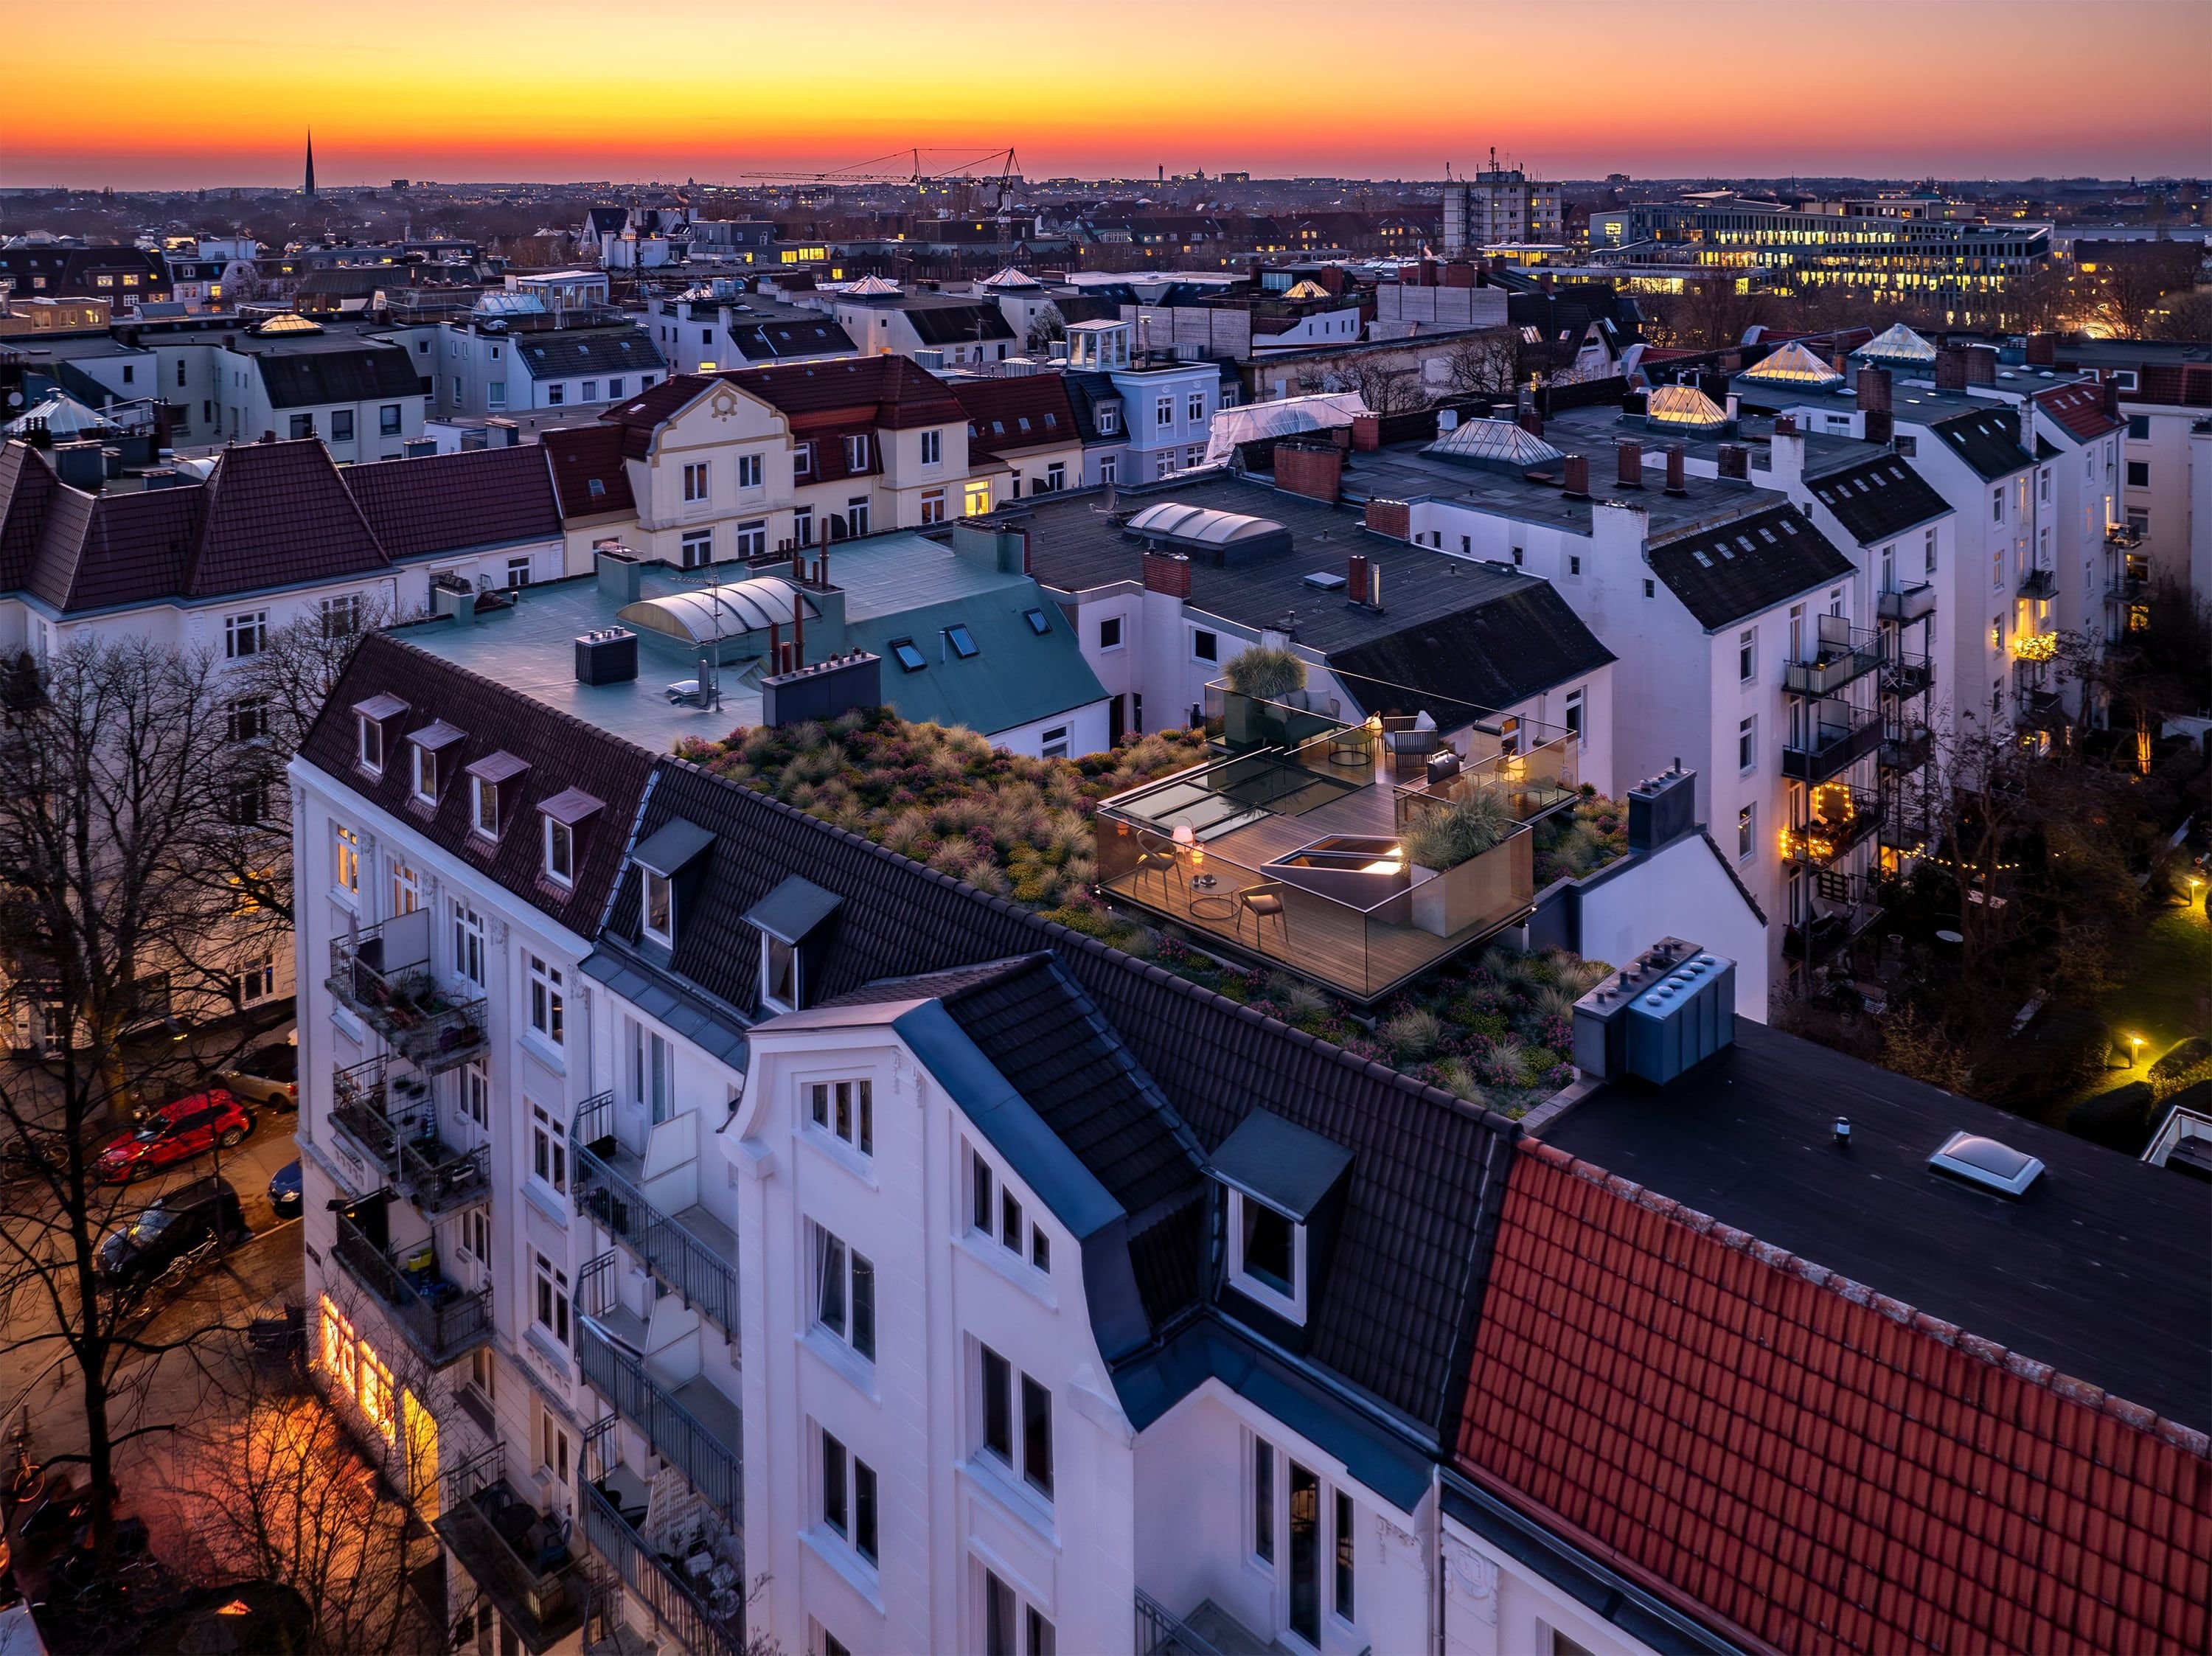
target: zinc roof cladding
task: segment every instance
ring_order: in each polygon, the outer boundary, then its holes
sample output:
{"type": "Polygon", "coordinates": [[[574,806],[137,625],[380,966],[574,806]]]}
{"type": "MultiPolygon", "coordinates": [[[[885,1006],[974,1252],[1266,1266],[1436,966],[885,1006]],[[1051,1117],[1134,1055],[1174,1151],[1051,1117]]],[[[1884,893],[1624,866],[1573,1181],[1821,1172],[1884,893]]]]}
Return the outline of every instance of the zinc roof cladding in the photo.
{"type": "Polygon", "coordinates": [[[1209,1158],[1212,1174],[1303,1223],[1314,1212],[1349,1166],[1352,1156],[1341,1145],[1289,1122],[1270,1110],[1251,1111],[1209,1158]]]}
{"type": "Polygon", "coordinates": [[[1123,397],[1111,377],[1103,372],[1079,371],[1060,374],[1083,439],[1086,444],[1113,446],[1127,442],[1127,424],[1119,417],[1123,397]],[[1109,433],[1101,431],[1099,416],[1101,407],[1112,409],[1116,412],[1115,429],[1109,433]]]}
{"type": "MultiPolygon", "coordinates": [[[[1050,949],[1201,1145],[1218,1144],[1253,1107],[1267,1107],[1351,1149],[1355,1159],[1331,1282],[1309,1325],[1309,1356],[1431,1430],[1449,1430],[1462,1401],[1466,1335],[1512,1125],[1376,1064],[1363,1061],[1167,973],[680,761],[663,761],[641,826],[647,833],[673,815],[715,828],[718,837],[672,955],[672,969],[749,1016],[757,1008],[759,941],[741,915],[792,870],[845,897],[808,995],[835,998],[886,976],[938,971],[1050,949]]],[[[622,938],[639,935],[635,882],[618,885],[609,929],[622,938]]]]}
{"type": "Polygon", "coordinates": [[[255,358],[270,407],[283,409],[421,397],[422,381],[406,350],[402,346],[343,337],[290,339],[271,345],[252,339],[233,349],[255,358]]]}
{"type": "Polygon", "coordinates": [[[1015,378],[964,379],[952,383],[951,389],[965,412],[971,428],[970,454],[994,455],[1044,446],[1072,446],[1082,440],[1062,375],[1043,373],[1015,378]]]}
{"type": "Polygon", "coordinates": [[[2035,393],[2035,404],[2078,444],[2087,442],[2122,428],[2126,422],[2106,413],[2101,389],[2094,384],[2076,383],[2035,393]]]}
{"type": "Polygon", "coordinates": [[[2018,410],[2009,406],[1990,405],[1988,409],[1937,421],[1929,427],[1930,431],[1985,481],[1996,481],[2033,464],[2033,457],[2021,446],[2018,410]]]}
{"type": "Polygon", "coordinates": [[[2212,1429],[2212,1283],[2202,1269],[2203,1239],[2212,1227],[2212,1190],[1994,1108],[1908,1080],[1765,1027],[1739,1022],[1737,1043],[1709,1069],[1669,1088],[1662,1121],[1653,1120],[1647,1097],[1602,1088],[1546,1134],[1550,1142],[1942,1318],[2200,1430],[2212,1429]],[[1954,1129],[1990,1137],[2045,1161],[2047,1174],[2019,1203],[1976,1192],[1928,1171],[1925,1160],[1954,1129]],[[1851,1149],[1833,1149],[1831,1123],[1840,1113],[1853,1124],[1851,1149]]]}
{"type": "Polygon", "coordinates": [[[734,322],[727,331],[733,343],[747,363],[758,363],[787,357],[851,353],[855,348],[843,327],[833,321],[820,318],[793,318],[771,321],[734,322]]]}
{"type": "Polygon", "coordinates": [[[561,514],[543,446],[532,444],[350,465],[340,474],[380,544],[395,559],[433,555],[473,547],[558,538],[562,531],[561,514]]]}
{"type": "Polygon", "coordinates": [[[1947,514],[1952,508],[1909,464],[1893,454],[1876,452],[1832,470],[1803,479],[1806,487],[1829,509],[1859,545],[1871,545],[1947,514]]]}
{"type": "Polygon", "coordinates": [[[564,519],[585,518],[608,513],[634,513],[635,500],[623,458],[624,428],[616,425],[597,425],[578,428],[559,428],[544,432],[538,446],[544,448],[560,513],[564,519]]]}
{"type": "Polygon", "coordinates": [[[1765,1647],[1809,1653],[2204,1649],[2212,1574],[2212,1474],[2202,1435],[2173,1429],[2024,1358],[1547,1144],[1524,1139],[1511,1173],[1474,1344],[1456,1455],[1463,1470],[1589,1548],[1601,1550],[1724,1629],[1765,1647]]]}
{"type": "Polygon", "coordinates": [[[1844,579],[1854,571],[1851,561],[1793,507],[1786,504],[1693,531],[1650,548],[1648,560],[1654,574],[1680,599],[1708,633],[1733,623],[1820,585],[1844,579]]]}
{"type": "Polygon", "coordinates": [[[665,360],[644,328],[632,326],[611,330],[563,330],[540,336],[516,336],[511,342],[519,359],[534,380],[563,379],[573,376],[652,371],[665,368],[665,360]]]}
{"type": "Polygon", "coordinates": [[[410,822],[447,852],[481,868],[507,889],[577,935],[592,936],[625,848],[625,837],[653,767],[652,755],[640,749],[459,667],[416,651],[386,633],[366,636],[301,746],[303,758],[393,818],[410,822]],[[520,800],[495,845],[471,831],[469,786],[449,781],[434,809],[413,804],[410,766],[390,754],[380,777],[358,767],[355,705],[380,693],[394,694],[409,703],[410,723],[449,723],[465,733],[454,753],[454,772],[501,750],[530,766],[520,800]],[[538,805],[580,787],[610,806],[575,829],[574,883],[565,889],[545,879],[538,805]]]}

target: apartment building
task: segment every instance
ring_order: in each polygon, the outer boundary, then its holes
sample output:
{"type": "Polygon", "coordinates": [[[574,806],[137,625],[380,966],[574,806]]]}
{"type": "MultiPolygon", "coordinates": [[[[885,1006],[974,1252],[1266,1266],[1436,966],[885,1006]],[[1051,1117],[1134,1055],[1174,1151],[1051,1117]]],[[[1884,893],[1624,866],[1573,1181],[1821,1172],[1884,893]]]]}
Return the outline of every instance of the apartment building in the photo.
{"type": "Polygon", "coordinates": [[[1003,504],[1085,485],[1086,444],[1065,374],[1042,373],[1007,378],[960,376],[946,382],[969,417],[968,437],[972,475],[991,477],[993,500],[1003,504]]]}
{"type": "Polygon", "coordinates": [[[415,1446],[414,1483],[446,1548],[452,1625],[541,1654],[647,1639],[713,1656],[766,1635],[792,1651],[1420,1650],[1631,1653],[1795,1647],[1824,1627],[1869,1650],[1904,1639],[2125,1649],[2202,1639],[2207,1611],[2186,1538],[2212,1518],[2203,1364],[2212,1291],[2185,1263],[2209,1206],[2200,1186],[1738,1019],[1705,1023],[1705,1061],[1681,1075],[1605,1034],[1665,981],[1725,1004],[1727,961],[1671,940],[1585,998],[1590,1084],[1514,1123],[1347,1054],[708,772],[624,744],[495,684],[380,638],[362,650],[301,762],[301,852],[337,889],[313,917],[338,985],[301,1018],[316,1376],[362,1429],[415,1446]],[[2067,1210],[1960,1190],[1924,1164],[1952,1130],[2015,1146],[2069,1191],[2067,1210]],[[403,1119],[392,1149],[331,1065],[381,1048],[383,1077],[428,1077],[442,1139],[427,1154],[403,1119]],[[2059,1562],[1956,1458],[1988,1441],[2033,1466],[2081,1563],[2059,1562]],[[370,933],[346,895],[348,846],[380,885],[397,857],[439,904],[370,933]],[[418,960],[447,993],[411,1023],[377,987],[418,960]],[[1820,1149],[1843,1097],[1862,1126],[1850,1152],[1820,1149]],[[1817,1484],[1788,1475],[1820,1443],[1817,1484]],[[1909,1540],[1875,1526],[1879,1495],[1909,1540]]]}
{"type": "Polygon", "coordinates": [[[1441,250],[1448,255],[1474,252],[1500,243],[1560,244],[1564,239],[1559,185],[1531,179],[1522,169],[1493,167],[1468,178],[1448,182],[1443,189],[1441,250]]]}
{"type": "Polygon", "coordinates": [[[863,355],[902,355],[932,367],[979,367],[1021,354],[1024,344],[994,300],[929,291],[909,293],[881,276],[870,276],[855,282],[796,291],[793,301],[827,313],[863,355]]]}
{"type": "Polygon", "coordinates": [[[2030,339],[2028,355],[2062,371],[2089,374],[2116,394],[2118,415],[2125,421],[2119,514],[2136,543],[2119,549],[2136,563],[2133,597],[2139,602],[2159,578],[2180,580],[2201,597],[2212,591],[2212,524],[2199,507],[2197,494],[2205,487],[2201,429],[2212,416],[2212,351],[2206,345],[2038,337],[2030,339]]]}
{"type": "Polygon", "coordinates": [[[1114,472],[1097,480],[1127,483],[1149,482],[1203,464],[1212,416],[1223,404],[1223,383],[1218,366],[1203,360],[1183,361],[1146,355],[1135,350],[1134,323],[1101,321],[1077,322],[1067,328],[1067,367],[1071,373],[1105,374],[1117,397],[1110,429],[1101,412],[1100,435],[1122,437],[1125,446],[1112,454],[1114,472]]]}
{"type": "Polygon", "coordinates": [[[647,303],[647,328],[673,373],[697,373],[794,361],[825,361],[859,354],[853,341],[840,325],[815,309],[784,303],[766,294],[749,292],[733,280],[720,279],[677,297],[655,299],[647,303]]]}

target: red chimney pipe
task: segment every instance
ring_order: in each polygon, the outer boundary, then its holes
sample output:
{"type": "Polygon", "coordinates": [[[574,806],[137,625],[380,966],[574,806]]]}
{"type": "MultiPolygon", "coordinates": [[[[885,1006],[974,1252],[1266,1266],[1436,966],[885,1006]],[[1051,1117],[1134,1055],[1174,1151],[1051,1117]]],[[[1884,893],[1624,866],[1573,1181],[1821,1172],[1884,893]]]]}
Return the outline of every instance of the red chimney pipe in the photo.
{"type": "Polygon", "coordinates": [[[805,601],[803,593],[794,591],[793,597],[793,614],[792,629],[793,666],[794,670],[804,664],[803,648],[804,643],[803,619],[805,601]]]}
{"type": "Polygon", "coordinates": [[[769,627],[770,635],[769,654],[769,671],[773,673],[781,671],[782,651],[780,624],[772,621],[769,627]]]}
{"type": "Polygon", "coordinates": [[[1577,497],[1587,497],[1589,492],[1589,459],[1586,456],[1577,453],[1564,455],[1564,489],[1568,495],[1577,497]]]}
{"type": "Polygon", "coordinates": [[[1617,482],[1620,487],[1640,488],[1643,482],[1642,446],[1639,440],[1624,438],[1617,440],[1617,482]]]}
{"type": "Polygon", "coordinates": [[[1353,554],[1348,558],[1347,578],[1347,597],[1350,602],[1363,604],[1368,601],[1369,584],[1369,561],[1365,555],[1353,554]]]}
{"type": "Polygon", "coordinates": [[[1681,445],[1669,445],[1666,452],[1666,491],[1673,495],[1686,493],[1685,450],[1681,445]]]}

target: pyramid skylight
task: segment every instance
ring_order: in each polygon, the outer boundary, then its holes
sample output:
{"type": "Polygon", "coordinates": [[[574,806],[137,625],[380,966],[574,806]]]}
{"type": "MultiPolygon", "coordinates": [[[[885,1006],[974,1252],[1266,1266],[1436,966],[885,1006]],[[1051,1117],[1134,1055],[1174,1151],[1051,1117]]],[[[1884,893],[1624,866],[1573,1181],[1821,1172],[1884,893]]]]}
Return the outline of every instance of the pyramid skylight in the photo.
{"type": "Polygon", "coordinates": [[[1425,452],[1461,458],[1504,463],[1522,469],[1547,465],[1564,458],[1561,452],[1512,422],[1474,418],[1466,420],[1425,446],[1425,452]]]}
{"type": "Polygon", "coordinates": [[[1935,347],[1912,330],[1900,323],[1893,325],[1863,346],[1855,355],[1879,361],[1933,365],[1936,354],[1935,347]]]}
{"type": "Polygon", "coordinates": [[[1728,422],[1726,411],[1695,386],[1685,385],[1662,385],[1650,391],[1647,400],[1647,417],[1650,424],[1684,429],[1722,428],[1728,422]]]}
{"type": "Polygon", "coordinates": [[[1834,384],[1843,377],[1800,342],[1789,342],[1741,375],[1745,379],[1762,382],[1797,384],[1812,385],[1834,384]]]}

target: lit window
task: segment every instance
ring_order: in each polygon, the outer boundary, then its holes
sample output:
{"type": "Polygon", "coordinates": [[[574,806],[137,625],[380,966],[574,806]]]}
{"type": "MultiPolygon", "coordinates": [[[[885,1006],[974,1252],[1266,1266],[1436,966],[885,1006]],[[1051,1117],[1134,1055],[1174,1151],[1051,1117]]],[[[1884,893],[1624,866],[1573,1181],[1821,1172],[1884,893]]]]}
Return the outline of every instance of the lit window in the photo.
{"type": "Polygon", "coordinates": [[[672,948],[673,943],[673,887],[668,877],[647,867],[641,870],[642,927],[647,939],[672,948]]]}
{"type": "Polygon", "coordinates": [[[363,715],[358,719],[357,760],[362,769],[380,776],[384,763],[384,731],[380,722],[363,715]]]}
{"type": "Polygon", "coordinates": [[[359,891],[360,848],[357,832],[349,827],[340,826],[335,828],[334,879],[340,890],[357,895],[359,891]]]}

